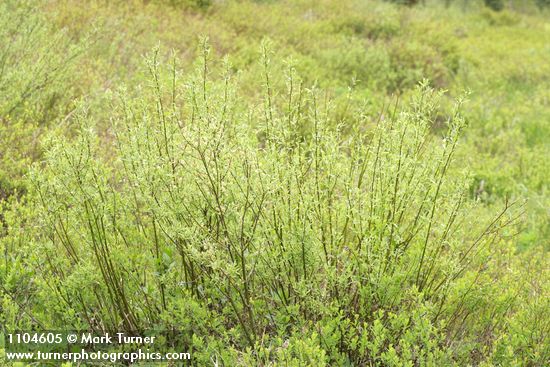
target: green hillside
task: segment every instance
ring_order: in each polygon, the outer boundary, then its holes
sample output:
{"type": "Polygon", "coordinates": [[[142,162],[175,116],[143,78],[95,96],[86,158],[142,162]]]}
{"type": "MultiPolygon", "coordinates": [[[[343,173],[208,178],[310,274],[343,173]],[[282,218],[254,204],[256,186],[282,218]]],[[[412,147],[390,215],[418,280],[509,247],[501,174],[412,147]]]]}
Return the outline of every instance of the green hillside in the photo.
{"type": "Polygon", "coordinates": [[[147,1],[7,0],[0,2],[0,253],[0,354],[8,365],[23,365],[7,358],[6,338],[14,331],[86,331],[98,334],[123,332],[129,334],[168,333],[155,346],[163,350],[175,347],[191,354],[190,366],[548,366],[550,358],[550,5],[547,1],[452,0],[400,1],[348,0],[151,0],[147,1]]]}

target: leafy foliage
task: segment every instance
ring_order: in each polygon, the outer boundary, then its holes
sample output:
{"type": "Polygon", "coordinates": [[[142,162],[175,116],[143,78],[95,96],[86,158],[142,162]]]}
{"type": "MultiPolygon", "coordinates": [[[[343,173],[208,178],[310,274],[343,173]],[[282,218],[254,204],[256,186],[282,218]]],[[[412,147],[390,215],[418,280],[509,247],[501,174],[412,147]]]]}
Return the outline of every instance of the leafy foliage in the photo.
{"type": "Polygon", "coordinates": [[[501,11],[504,7],[504,5],[503,0],[484,0],[485,5],[493,10],[497,11],[501,11]]]}
{"type": "Polygon", "coordinates": [[[0,91],[1,97],[0,102],[0,163],[2,167],[0,174],[0,202],[18,191],[22,192],[24,188],[20,179],[28,164],[39,155],[38,135],[46,122],[65,114],[70,93],[65,87],[73,61],[82,51],[82,47],[70,43],[65,33],[53,31],[43,17],[37,13],[33,3],[22,1],[4,1],[0,6],[0,11],[3,15],[0,19],[0,91]]]}
{"type": "Polygon", "coordinates": [[[549,131],[547,22],[532,7],[520,13],[515,5],[497,13],[471,1],[467,8],[433,5],[410,7],[376,1],[229,1],[217,2],[173,1],[87,2],[72,0],[63,3],[3,2],[0,8],[2,66],[0,112],[0,249],[0,323],[7,329],[70,329],[141,332],[154,329],[180,330],[195,365],[364,365],[387,366],[442,365],[509,365],[544,366],[549,358],[549,257],[549,131]],[[175,51],[165,54],[163,46],[144,58],[140,57],[160,41],[175,51]],[[210,41],[195,49],[197,33],[210,34],[210,41]]]}

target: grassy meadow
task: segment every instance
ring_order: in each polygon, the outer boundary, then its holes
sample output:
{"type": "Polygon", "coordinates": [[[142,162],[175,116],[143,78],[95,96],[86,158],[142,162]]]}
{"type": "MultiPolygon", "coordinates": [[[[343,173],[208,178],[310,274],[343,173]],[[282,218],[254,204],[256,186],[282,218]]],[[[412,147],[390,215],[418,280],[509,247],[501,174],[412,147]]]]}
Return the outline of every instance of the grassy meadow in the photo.
{"type": "MultiPolygon", "coordinates": [[[[0,9],[0,340],[14,330],[75,330],[143,335],[152,330],[178,331],[179,345],[193,357],[184,366],[546,366],[550,365],[550,1],[524,1],[472,0],[379,1],[375,0],[1,0],[0,9]]],[[[0,342],[0,365],[19,366],[26,363],[7,361],[0,342]]]]}

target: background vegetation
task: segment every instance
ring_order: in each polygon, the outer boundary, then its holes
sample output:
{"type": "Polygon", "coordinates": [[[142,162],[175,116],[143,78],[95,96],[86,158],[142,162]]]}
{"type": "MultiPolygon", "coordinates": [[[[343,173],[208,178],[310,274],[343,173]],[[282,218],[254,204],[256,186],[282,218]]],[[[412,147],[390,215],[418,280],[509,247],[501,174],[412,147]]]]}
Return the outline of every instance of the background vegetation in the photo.
{"type": "Polygon", "coordinates": [[[194,0],[108,1],[7,1],[0,2],[0,320],[4,330],[40,328],[140,332],[153,329],[180,330],[195,365],[536,366],[546,366],[550,360],[550,258],[550,77],[550,10],[546,1],[210,1],[194,0]]]}

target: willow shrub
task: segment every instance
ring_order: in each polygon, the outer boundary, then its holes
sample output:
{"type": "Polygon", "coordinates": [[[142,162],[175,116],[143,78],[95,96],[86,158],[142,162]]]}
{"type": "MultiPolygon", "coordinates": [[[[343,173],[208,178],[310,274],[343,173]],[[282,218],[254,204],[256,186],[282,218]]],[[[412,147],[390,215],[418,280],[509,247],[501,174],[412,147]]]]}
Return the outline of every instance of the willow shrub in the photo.
{"type": "Polygon", "coordinates": [[[230,66],[216,78],[206,46],[194,75],[184,78],[174,65],[164,68],[154,55],[148,62],[151,83],[137,98],[128,98],[123,91],[113,96],[112,125],[107,134],[97,134],[85,116],[80,117],[83,128],[75,141],[51,137],[45,160],[32,171],[28,203],[9,215],[10,235],[3,240],[7,259],[2,274],[5,285],[4,323],[20,327],[37,324],[44,327],[136,332],[162,328],[181,330],[195,363],[315,365],[336,364],[406,365],[447,364],[469,361],[484,350],[484,341],[468,330],[491,331],[491,319],[483,321],[476,315],[499,310],[486,299],[484,266],[500,241],[500,233],[510,220],[507,205],[491,219],[474,217],[467,175],[449,174],[465,123],[458,106],[447,122],[447,132],[442,140],[430,132],[441,94],[422,85],[406,107],[389,107],[376,117],[360,115],[351,127],[333,117],[330,103],[318,89],[305,89],[291,67],[287,73],[287,95],[276,95],[270,86],[269,59],[264,53],[264,97],[260,108],[239,98],[230,66]],[[455,346],[466,340],[471,349],[457,352],[455,346]]]}
{"type": "Polygon", "coordinates": [[[40,155],[39,136],[44,129],[51,125],[50,122],[66,114],[72,97],[67,80],[71,77],[75,59],[83,52],[83,42],[73,42],[65,32],[55,30],[40,12],[35,0],[5,0],[0,3],[0,202],[17,193],[21,194],[25,189],[20,178],[26,171],[28,165],[40,155]]]}

